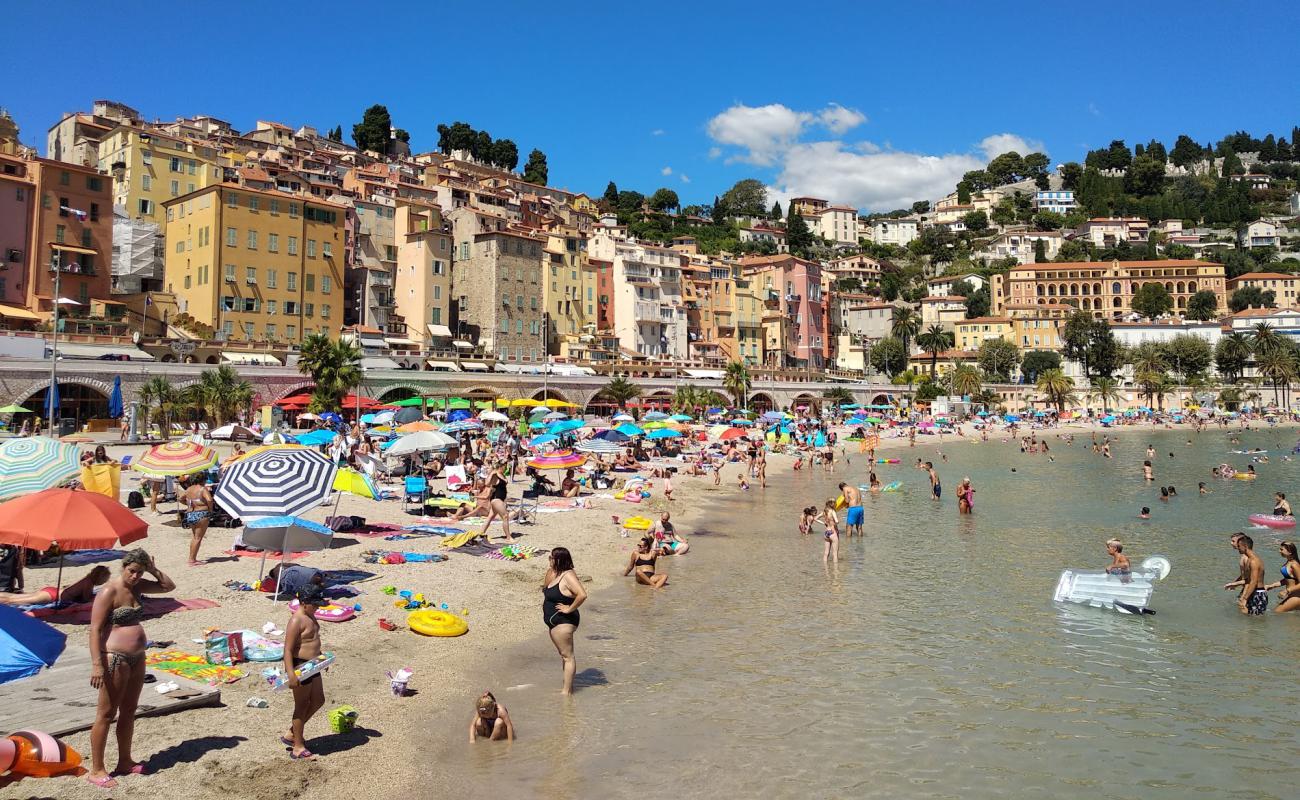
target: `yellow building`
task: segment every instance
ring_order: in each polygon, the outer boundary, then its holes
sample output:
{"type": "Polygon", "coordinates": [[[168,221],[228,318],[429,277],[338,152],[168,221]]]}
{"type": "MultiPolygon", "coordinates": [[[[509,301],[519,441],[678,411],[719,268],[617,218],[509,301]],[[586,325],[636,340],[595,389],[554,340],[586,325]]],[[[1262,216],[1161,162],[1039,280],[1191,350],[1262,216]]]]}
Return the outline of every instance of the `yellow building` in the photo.
{"type": "Polygon", "coordinates": [[[1062,346],[1061,335],[1068,315],[1075,310],[1073,306],[1061,303],[1041,304],[1008,304],[1006,309],[1011,319],[1012,331],[1011,339],[1024,353],[1035,350],[1049,350],[1059,352],[1062,346]]]}
{"type": "Polygon", "coordinates": [[[957,321],[954,325],[954,337],[956,347],[962,350],[977,351],[985,340],[1000,338],[1012,342],[1012,319],[1003,317],[979,317],[957,321]]]}
{"type": "Polygon", "coordinates": [[[597,203],[584,193],[580,193],[575,196],[570,204],[576,211],[595,216],[599,216],[600,210],[597,203]]]}
{"type": "Polygon", "coordinates": [[[124,207],[131,218],[141,218],[158,224],[161,229],[165,222],[164,203],[220,182],[222,171],[218,165],[216,148],[203,143],[127,125],[120,125],[104,136],[99,143],[98,165],[100,170],[113,176],[113,205],[124,207]]]}
{"type": "Polygon", "coordinates": [[[393,225],[397,251],[393,295],[396,310],[403,318],[407,327],[407,336],[427,348],[448,347],[452,334],[450,323],[452,238],[449,232],[444,231],[441,210],[436,205],[398,200],[393,225]]]}
{"type": "Polygon", "coordinates": [[[552,355],[560,353],[560,342],[573,339],[585,333],[584,326],[595,319],[588,311],[595,303],[595,283],[586,279],[586,241],[576,228],[560,227],[546,233],[546,244],[543,254],[544,277],[543,292],[544,309],[549,316],[547,335],[547,352],[552,355]]]}
{"type": "Polygon", "coordinates": [[[216,184],[164,203],[166,240],[165,285],[176,294],[181,312],[216,330],[225,340],[298,343],[309,333],[336,335],[342,324],[344,261],[344,208],[333,203],[277,192],[260,191],[233,184],[216,184]]]}
{"type": "Polygon", "coordinates": [[[764,304],[752,279],[738,272],[735,281],[735,291],[732,296],[734,311],[733,317],[736,327],[737,351],[736,358],[750,365],[758,365],[764,362],[763,343],[763,322],[764,304]]]}

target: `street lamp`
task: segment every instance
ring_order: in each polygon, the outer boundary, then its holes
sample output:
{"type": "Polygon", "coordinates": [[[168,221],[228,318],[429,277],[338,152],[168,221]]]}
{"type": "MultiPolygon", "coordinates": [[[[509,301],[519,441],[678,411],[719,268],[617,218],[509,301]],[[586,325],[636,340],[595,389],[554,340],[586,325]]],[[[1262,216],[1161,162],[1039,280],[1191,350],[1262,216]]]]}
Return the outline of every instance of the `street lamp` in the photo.
{"type": "Polygon", "coordinates": [[[53,437],[57,410],[54,401],[58,395],[57,384],[57,373],[58,357],[57,348],[59,317],[59,299],[61,271],[61,250],[52,247],[51,268],[54,274],[52,297],[51,367],[50,386],[47,390],[46,400],[48,419],[48,431],[53,437]]]}

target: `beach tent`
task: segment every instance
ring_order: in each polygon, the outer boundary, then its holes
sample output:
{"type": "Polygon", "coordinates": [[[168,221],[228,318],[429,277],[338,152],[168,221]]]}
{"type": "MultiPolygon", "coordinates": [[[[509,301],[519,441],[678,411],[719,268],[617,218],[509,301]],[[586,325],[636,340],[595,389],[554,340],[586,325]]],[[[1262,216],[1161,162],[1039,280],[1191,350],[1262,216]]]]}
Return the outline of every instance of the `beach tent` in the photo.
{"type": "Polygon", "coordinates": [[[7,605],[0,605],[0,685],[37,674],[42,667],[53,665],[65,648],[66,636],[58,630],[7,605]]]}

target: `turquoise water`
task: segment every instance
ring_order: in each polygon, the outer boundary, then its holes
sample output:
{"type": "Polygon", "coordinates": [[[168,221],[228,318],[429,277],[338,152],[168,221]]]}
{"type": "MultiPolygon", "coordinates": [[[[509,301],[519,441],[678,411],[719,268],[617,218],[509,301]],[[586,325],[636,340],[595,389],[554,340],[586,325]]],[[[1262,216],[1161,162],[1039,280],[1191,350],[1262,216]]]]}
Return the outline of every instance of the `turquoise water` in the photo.
{"type": "MultiPolygon", "coordinates": [[[[521,686],[498,695],[515,717],[521,739],[512,746],[446,744],[439,758],[472,789],[506,797],[644,797],[649,793],[770,798],[821,797],[1292,798],[1297,796],[1300,614],[1245,618],[1221,585],[1235,577],[1237,560],[1226,533],[1247,527],[1246,513],[1270,510],[1272,490],[1293,487],[1300,465],[1277,460],[1296,438],[1291,430],[1254,431],[1232,446],[1224,433],[1122,431],[1110,461],[1089,452],[1086,433],[1071,448],[1051,437],[1052,457],[1021,454],[1013,444],[948,442],[946,465],[931,442],[899,453],[905,464],[877,468],[882,481],[903,480],[904,492],[868,497],[867,537],[842,543],[840,565],[822,565],[820,538],[797,535],[797,508],[825,500],[844,476],[866,483],[861,459],[834,475],[807,471],[748,494],[721,493],[686,556],[662,561],[672,580],[661,593],[628,582],[596,595],[584,606],[578,646],[582,688],[568,705],[557,696],[558,659],[542,637],[486,677],[492,686],[521,686]],[[1052,588],[1064,567],[1099,568],[1107,562],[1103,541],[1121,537],[1135,563],[1153,552],[1169,556],[1174,568],[1152,598],[1156,616],[1138,617],[1052,603],[1052,588]],[[1211,479],[1209,469],[1224,460],[1244,468],[1249,458],[1228,451],[1253,445],[1275,450],[1256,482],[1211,479]],[[1140,477],[1147,441],[1156,444],[1156,483],[1176,486],[1180,495],[1167,504],[1140,477]],[[928,500],[925,475],[907,465],[918,456],[935,460],[947,495],[941,505],[928,500]],[[952,493],[963,474],[977,487],[975,516],[958,518],[952,493]],[[1153,520],[1135,518],[1141,505],[1152,506],[1153,520]],[[1202,479],[1214,493],[1196,495],[1202,479]]],[[[1276,533],[1250,531],[1274,581],[1280,564],[1276,533]]],[[[460,733],[468,721],[468,704],[435,724],[460,733]]]]}

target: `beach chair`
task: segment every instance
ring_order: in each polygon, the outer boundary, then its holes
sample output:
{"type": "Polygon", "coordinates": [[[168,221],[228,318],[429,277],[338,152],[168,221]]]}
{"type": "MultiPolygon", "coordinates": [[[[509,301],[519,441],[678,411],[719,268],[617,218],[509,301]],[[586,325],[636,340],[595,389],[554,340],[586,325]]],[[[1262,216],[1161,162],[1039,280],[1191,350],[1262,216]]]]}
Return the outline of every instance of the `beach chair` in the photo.
{"type": "Polygon", "coordinates": [[[132,461],[132,455],[126,455],[122,457],[120,462],[121,470],[126,471],[130,470],[130,466],[132,461]]]}
{"type": "Polygon", "coordinates": [[[428,496],[428,482],[423,476],[407,476],[404,481],[404,501],[403,510],[405,511],[408,506],[412,501],[419,505],[420,509],[424,509],[424,504],[428,496]]]}
{"type": "Polygon", "coordinates": [[[524,524],[537,524],[537,511],[540,506],[540,497],[533,497],[522,497],[516,500],[507,500],[507,512],[510,519],[513,523],[524,524]]]}

